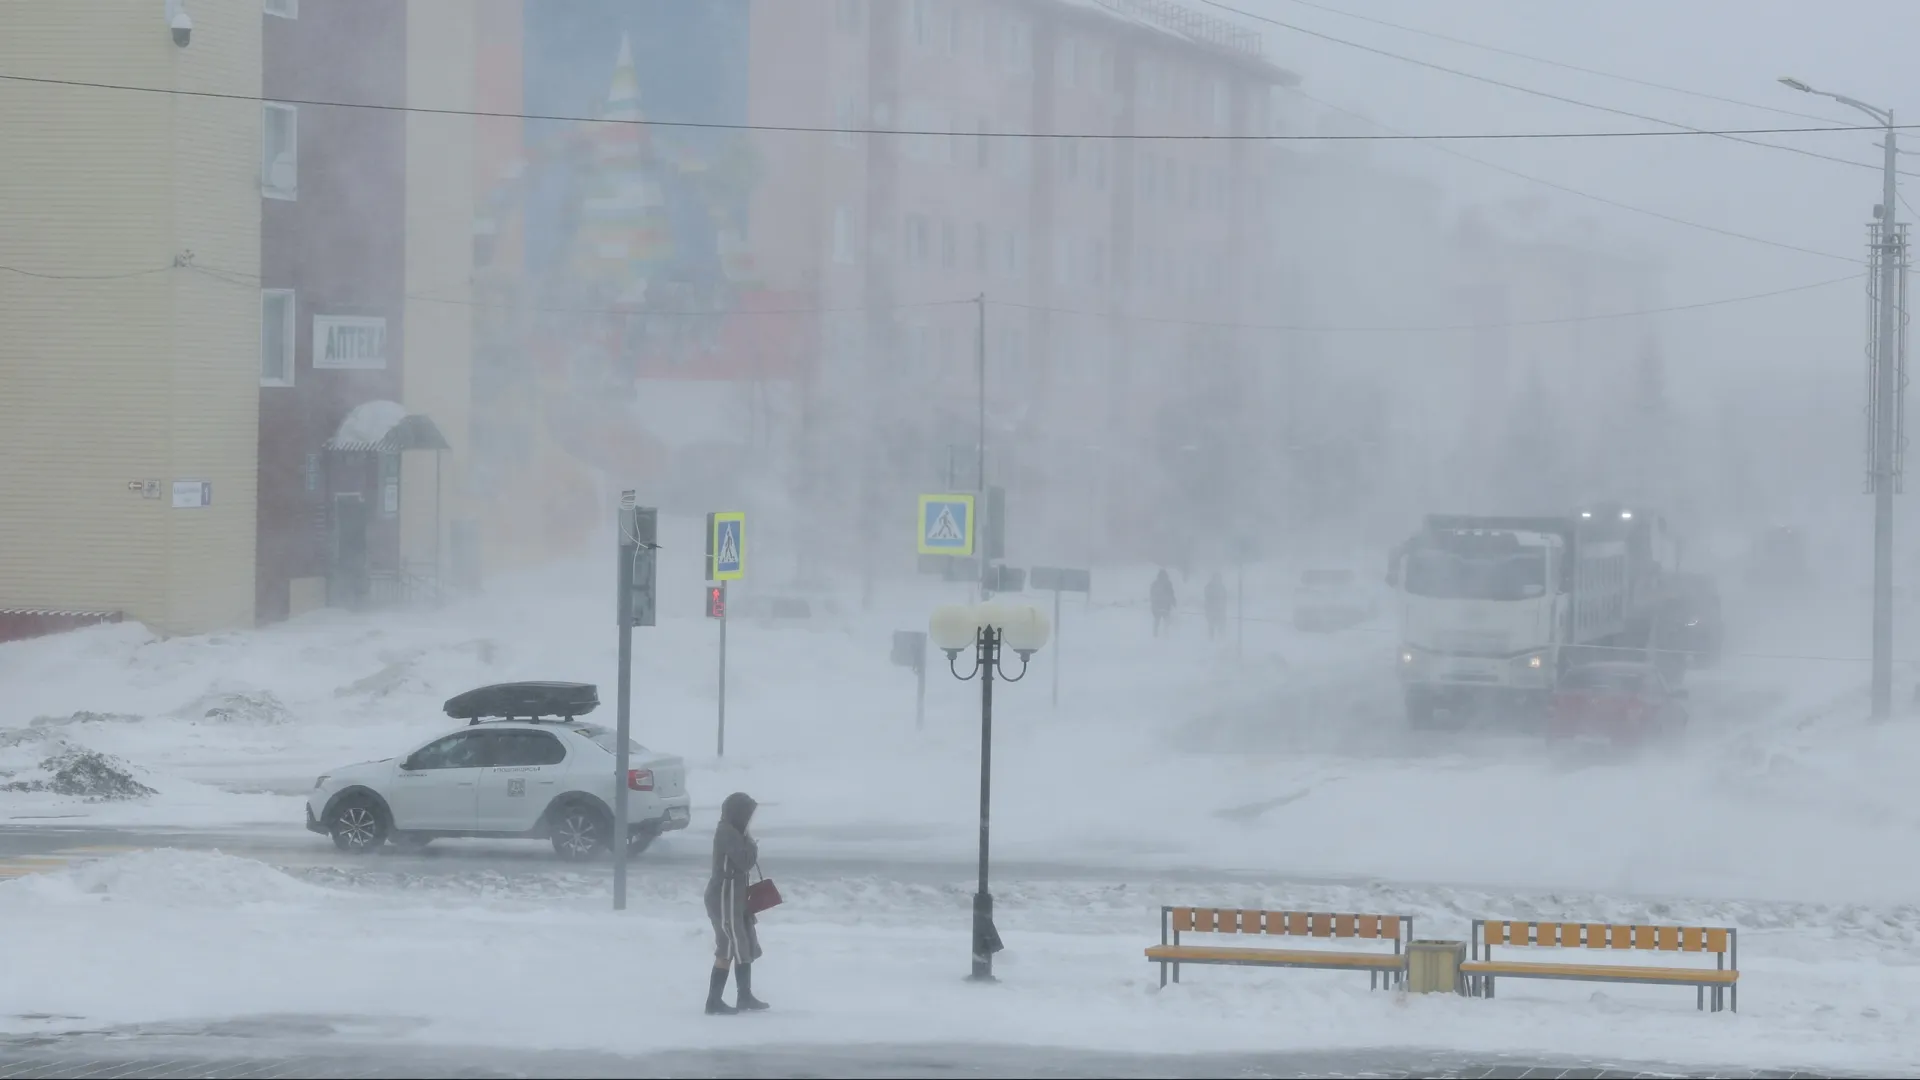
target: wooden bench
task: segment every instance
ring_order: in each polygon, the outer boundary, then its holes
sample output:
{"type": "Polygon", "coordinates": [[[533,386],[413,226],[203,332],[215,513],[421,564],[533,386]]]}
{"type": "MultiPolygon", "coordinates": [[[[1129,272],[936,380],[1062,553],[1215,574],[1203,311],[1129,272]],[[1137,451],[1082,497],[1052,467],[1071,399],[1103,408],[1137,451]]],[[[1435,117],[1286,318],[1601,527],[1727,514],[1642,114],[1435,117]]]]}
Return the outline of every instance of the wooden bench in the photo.
{"type": "Polygon", "coordinates": [[[1709,999],[1715,1012],[1730,1007],[1737,1012],[1737,930],[1730,928],[1630,925],[1595,923],[1477,920],[1473,921],[1471,958],[1460,967],[1472,996],[1493,997],[1496,978],[1527,978],[1695,986],[1698,1008],[1706,1009],[1709,999]],[[1715,954],[1716,966],[1659,967],[1609,963],[1543,962],[1493,960],[1492,947],[1518,947],[1605,950],[1609,953],[1674,953],[1715,954]]]}
{"type": "Polygon", "coordinates": [[[1404,985],[1406,970],[1406,943],[1412,940],[1413,919],[1409,916],[1172,907],[1162,907],[1161,944],[1145,949],[1146,958],[1160,965],[1160,986],[1167,986],[1170,967],[1173,981],[1178,984],[1181,964],[1203,964],[1282,967],[1369,972],[1371,987],[1404,985]],[[1330,949],[1275,949],[1246,944],[1230,946],[1196,946],[1182,942],[1182,933],[1230,934],[1391,943],[1392,951],[1342,951],[1330,949]]]}

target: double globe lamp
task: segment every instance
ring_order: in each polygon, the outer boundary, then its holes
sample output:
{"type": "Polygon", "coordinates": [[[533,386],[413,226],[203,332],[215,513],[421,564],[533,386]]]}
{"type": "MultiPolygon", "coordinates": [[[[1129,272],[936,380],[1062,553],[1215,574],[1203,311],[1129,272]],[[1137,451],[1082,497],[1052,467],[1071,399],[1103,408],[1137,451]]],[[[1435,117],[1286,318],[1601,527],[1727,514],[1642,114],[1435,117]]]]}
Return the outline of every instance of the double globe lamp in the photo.
{"type": "Polygon", "coordinates": [[[930,619],[929,635],[934,645],[947,653],[951,672],[963,682],[978,677],[981,683],[981,730],[978,886],[973,905],[971,981],[993,982],[992,956],[1003,948],[992,919],[992,899],[989,889],[989,856],[992,717],[992,686],[996,673],[1005,681],[1016,682],[1025,676],[1031,656],[1046,645],[1052,628],[1046,613],[1034,606],[987,602],[971,605],[947,605],[935,610],[930,619]],[[963,675],[957,670],[958,655],[970,648],[974,651],[975,668],[963,675]],[[1001,664],[1007,649],[1019,656],[1019,674],[1007,674],[1001,664]]]}

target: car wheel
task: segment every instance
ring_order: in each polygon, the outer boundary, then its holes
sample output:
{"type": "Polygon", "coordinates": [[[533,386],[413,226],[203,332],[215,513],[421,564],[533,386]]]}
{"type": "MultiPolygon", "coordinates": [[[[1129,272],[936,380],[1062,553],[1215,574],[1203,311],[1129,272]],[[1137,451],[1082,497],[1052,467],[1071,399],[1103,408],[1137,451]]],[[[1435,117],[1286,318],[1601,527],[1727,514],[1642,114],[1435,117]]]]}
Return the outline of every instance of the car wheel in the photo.
{"type": "Polygon", "coordinates": [[[390,829],[385,812],[374,800],[363,796],[354,796],[343,800],[332,810],[327,822],[328,830],[338,850],[351,854],[368,854],[376,850],[387,841],[390,829]]]}
{"type": "Polygon", "coordinates": [[[594,858],[610,847],[612,822],[604,811],[584,803],[568,803],[555,809],[551,817],[550,834],[554,850],[561,858],[573,861],[582,861],[594,858]]]}

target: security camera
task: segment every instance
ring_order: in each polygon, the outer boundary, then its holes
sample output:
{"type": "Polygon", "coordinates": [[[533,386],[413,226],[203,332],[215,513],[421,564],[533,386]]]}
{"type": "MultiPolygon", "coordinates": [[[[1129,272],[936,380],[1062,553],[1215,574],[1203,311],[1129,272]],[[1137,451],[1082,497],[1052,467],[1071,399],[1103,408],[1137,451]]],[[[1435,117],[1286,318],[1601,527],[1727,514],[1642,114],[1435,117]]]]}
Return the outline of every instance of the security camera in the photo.
{"type": "Polygon", "coordinates": [[[185,0],[165,0],[165,15],[174,42],[178,47],[185,48],[190,43],[193,26],[192,20],[185,10],[184,6],[185,0]]]}

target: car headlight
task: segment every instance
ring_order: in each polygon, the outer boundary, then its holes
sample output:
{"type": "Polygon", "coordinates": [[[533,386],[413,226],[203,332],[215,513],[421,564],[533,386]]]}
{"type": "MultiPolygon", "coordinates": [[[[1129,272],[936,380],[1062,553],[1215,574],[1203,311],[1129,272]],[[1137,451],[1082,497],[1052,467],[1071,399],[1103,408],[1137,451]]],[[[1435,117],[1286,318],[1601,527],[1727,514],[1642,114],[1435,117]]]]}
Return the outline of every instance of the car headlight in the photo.
{"type": "Polygon", "coordinates": [[[1543,667],[1543,657],[1537,654],[1528,658],[1527,666],[1531,669],[1538,670],[1543,667]]]}
{"type": "Polygon", "coordinates": [[[313,789],[318,790],[323,787],[330,778],[329,774],[323,774],[317,777],[313,789]]]}
{"type": "Polygon", "coordinates": [[[1403,665],[1410,665],[1414,663],[1415,659],[1415,654],[1410,650],[1403,650],[1400,655],[1400,660],[1403,665]]]}

